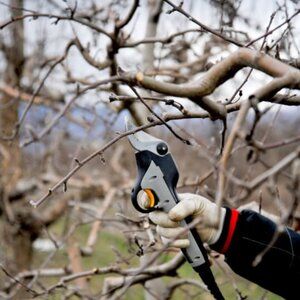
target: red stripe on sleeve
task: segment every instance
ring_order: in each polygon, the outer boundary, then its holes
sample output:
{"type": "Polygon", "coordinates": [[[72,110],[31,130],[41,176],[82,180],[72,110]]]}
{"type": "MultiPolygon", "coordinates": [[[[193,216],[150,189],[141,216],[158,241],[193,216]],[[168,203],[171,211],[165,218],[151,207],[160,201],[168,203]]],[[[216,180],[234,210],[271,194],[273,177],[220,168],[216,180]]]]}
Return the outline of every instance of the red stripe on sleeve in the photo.
{"type": "Polygon", "coordinates": [[[235,230],[239,215],[239,213],[237,210],[233,209],[232,208],[231,213],[230,222],[228,232],[223,248],[221,249],[221,253],[226,253],[231,243],[233,235],[235,230]]]}

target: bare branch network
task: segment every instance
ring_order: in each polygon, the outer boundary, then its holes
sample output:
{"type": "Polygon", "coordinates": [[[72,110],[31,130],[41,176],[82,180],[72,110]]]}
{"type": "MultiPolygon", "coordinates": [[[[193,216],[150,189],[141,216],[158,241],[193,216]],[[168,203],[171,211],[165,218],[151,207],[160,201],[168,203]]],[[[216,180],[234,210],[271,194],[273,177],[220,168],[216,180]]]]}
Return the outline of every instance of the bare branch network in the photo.
{"type": "MultiPolygon", "coordinates": [[[[248,13],[249,1],[213,1],[202,4],[197,1],[99,1],[45,1],[11,0],[0,3],[0,49],[3,62],[0,66],[0,161],[1,167],[0,192],[5,258],[1,258],[0,297],[4,299],[21,299],[24,294],[36,298],[57,294],[67,298],[75,296],[81,299],[119,299],[141,293],[148,299],[192,299],[209,291],[202,283],[192,278],[182,278],[183,258],[176,249],[162,244],[147,216],[134,212],[129,201],[134,180],[133,153],[123,139],[139,130],[152,130],[169,141],[182,173],[178,189],[200,193],[221,206],[238,207],[252,201],[259,203],[259,211],[271,213],[278,226],[278,231],[270,243],[253,263],[259,264],[286,225],[299,230],[300,134],[299,112],[300,98],[299,41],[297,37],[300,10],[295,1],[270,2],[270,16],[263,21],[248,13]],[[123,118],[129,113],[138,125],[136,129],[124,131],[123,118]],[[53,250],[40,254],[35,246],[42,238],[51,243],[53,250]],[[165,276],[173,278],[161,287],[155,279],[165,276]],[[200,11],[203,4],[211,20],[200,11]]],[[[222,287],[230,286],[229,294],[245,300],[240,285],[226,268],[222,257],[208,249],[214,267],[222,274],[218,279],[222,287]]],[[[201,225],[201,220],[195,220],[190,226],[201,225]]]]}

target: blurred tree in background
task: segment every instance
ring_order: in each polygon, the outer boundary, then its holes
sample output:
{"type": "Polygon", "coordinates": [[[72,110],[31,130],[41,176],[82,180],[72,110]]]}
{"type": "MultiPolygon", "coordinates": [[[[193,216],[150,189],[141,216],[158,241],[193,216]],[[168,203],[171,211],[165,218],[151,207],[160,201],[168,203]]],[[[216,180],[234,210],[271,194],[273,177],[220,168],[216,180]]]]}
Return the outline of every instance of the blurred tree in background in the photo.
{"type": "MultiPolygon", "coordinates": [[[[243,204],[270,212],[278,223],[298,228],[300,129],[299,15],[300,11],[297,1],[206,0],[172,1],[150,0],[60,1],[0,0],[0,209],[1,217],[0,268],[0,299],[42,298],[103,299],[181,299],[210,298],[209,294],[176,249],[165,250],[146,216],[137,213],[131,207],[130,192],[135,180],[134,156],[126,140],[123,117],[130,114],[141,130],[149,130],[169,143],[180,170],[179,191],[197,192],[220,204],[238,208],[243,204]]],[[[223,262],[223,257],[210,252],[218,282],[228,299],[279,298],[234,275],[223,262]]]]}

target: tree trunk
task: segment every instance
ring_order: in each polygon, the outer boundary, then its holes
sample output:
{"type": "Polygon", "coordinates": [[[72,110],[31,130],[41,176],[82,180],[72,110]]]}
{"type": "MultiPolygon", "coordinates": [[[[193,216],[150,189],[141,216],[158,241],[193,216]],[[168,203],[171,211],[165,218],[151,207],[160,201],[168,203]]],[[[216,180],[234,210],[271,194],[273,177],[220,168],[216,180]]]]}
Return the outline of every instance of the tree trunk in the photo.
{"type": "MultiPolygon", "coordinates": [[[[31,217],[31,212],[24,202],[24,199],[19,199],[13,202],[9,202],[9,196],[13,191],[17,183],[21,176],[21,152],[20,152],[18,135],[14,136],[18,120],[19,104],[18,100],[3,94],[0,98],[0,133],[2,137],[11,138],[5,141],[1,140],[0,155],[0,171],[1,175],[0,182],[0,191],[2,216],[3,220],[2,235],[2,240],[4,244],[6,256],[5,266],[9,272],[14,273],[29,269],[32,261],[32,242],[35,236],[30,225],[31,217]]],[[[24,26],[23,21],[18,21],[10,25],[7,29],[9,32],[9,42],[4,45],[4,53],[6,60],[6,68],[4,80],[7,85],[17,88],[20,87],[24,64],[24,26]]],[[[11,7],[23,7],[23,0],[10,0],[11,7]]],[[[11,15],[14,17],[22,14],[21,10],[11,8],[11,15]]],[[[16,298],[24,298],[24,295],[16,298]]]]}

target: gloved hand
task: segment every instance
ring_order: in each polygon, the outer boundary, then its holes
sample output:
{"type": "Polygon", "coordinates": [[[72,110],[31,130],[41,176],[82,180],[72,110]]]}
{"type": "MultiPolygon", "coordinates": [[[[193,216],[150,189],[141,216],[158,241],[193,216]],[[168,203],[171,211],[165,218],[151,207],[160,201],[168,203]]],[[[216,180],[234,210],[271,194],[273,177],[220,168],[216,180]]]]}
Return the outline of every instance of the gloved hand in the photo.
{"type": "MultiPolygon", "coordinates": [[[[154,211],[149,214],[151,221],[157,225],[156,229],[158,234],[161,236],[163,242],[166,243],[175,238],[178,234],[178,230],[180,226],[179,222],[188,216],[197,217],[201,218],[201,223],[195,227],[203,242],[210,244],[215,243],[218,239],[222,230],[226,211],[225,208],[221,208],[220,219],[218,223],[218,209],[217,205],[204,197],[194,194],[184,193],[186,194],[178,194],[180,202],[170,210],[168,214],[162,211],[154,211]],[[218,228],[215,224],[219,224],[218,228]]],[[[171,246],[181,248],[189,247],[189,241],[186,234],[171,242],[171,246]]]]}

